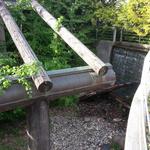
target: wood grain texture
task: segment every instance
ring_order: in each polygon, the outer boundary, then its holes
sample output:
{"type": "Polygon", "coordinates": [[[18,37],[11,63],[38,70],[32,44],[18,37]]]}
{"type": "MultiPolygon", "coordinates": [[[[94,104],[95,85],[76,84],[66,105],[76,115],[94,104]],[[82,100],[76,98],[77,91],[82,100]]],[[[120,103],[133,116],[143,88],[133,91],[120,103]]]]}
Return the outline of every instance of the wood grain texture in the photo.
{"type": "Polygon", "coordinates": [[[30,106],[27,109],[27,121],[28,129],[25,131],[27,131],[28,139],[28,150],[50,150],[50,141],[49,118],[49,113],[48,102],[43,98],[38,100],[30,106]]]}
{"type": "Polygon", "coordinates": [[[5,39],[6,41],[5,36],[5,32],[3,24],[3,22],[0,17],[0,46],[1,44],[0,52],[6,52],[6,42],[5,39]]]}
{"type": "MultiPolygon", "coordinates": [[[[30,46],[26,40],[24,36],[14,20],[9,12],[5,6],[4,2],[1,0],[0,1],[0,15],[8,30],[19,52],[24,62],[30,64],[34,62],[39,62],[38,59],[30,46]]],[[[44,67],[40,66],[39,72],[34,76],[32,78],[37,88],[40,92],[44,92],[50,90],[52,86],[52,83],[48,76],[46,72],[43,68],[44,67]]]]}
{"type": "Polygon", "coordinates": [[[57,24],[57,20],[43,7],[37,2],[37,1],[33,0],[31,2],[31,4],[33,8],[46,23],[62,38],[77,54],[93,69],[97,74],[102,75],[106,74],[108,68],[107,67],[103,61],[102,61],[92,52],[78,39],[68,30],[63,26],[60,27],[59,32],[56,28],[57,24]]]}

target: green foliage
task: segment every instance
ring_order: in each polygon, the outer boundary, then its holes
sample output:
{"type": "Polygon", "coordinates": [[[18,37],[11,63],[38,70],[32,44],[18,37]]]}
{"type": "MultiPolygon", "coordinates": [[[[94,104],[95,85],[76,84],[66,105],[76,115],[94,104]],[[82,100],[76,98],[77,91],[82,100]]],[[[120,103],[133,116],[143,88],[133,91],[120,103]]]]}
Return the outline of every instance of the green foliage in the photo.
{"type": "Polygon", "coordinates": [[[5,65],[10,65],[11,66],[19,64],[17,62],[18,60],[19,62],[18,57],[15,53],[6,53],[2,52],[4,53],[0,53],[0,67],[4,66],[5,65]]]}
{"type": "MultiPolygon", "coordinates": [[[[56,34],[52,31],[33,10],[32,11],[30,7],[27,3],[27,8],[23,6],[27,1],[23,2],[23,4],[22,4],[18,2],[18,5],[14,7],[11,7],[11,11],[17,22],[17,23],[21,28],[24,34],[31,46],[42,62],[44,66],[47,70],[57,69],[71,67],[82,65],[84,65],[84,62],[64,43],[65,42],[60,39],[60,37],[57,38],[56,34]]],[[[45,0],[44,2],[43,0],[43,4],[47,9],[50,13],[52,13],[57,19],[58,17],[58,25],[55,27],[59,29],[63,20],[63,25],[65,26],[79,38],[80,40],[91,48],[94,49],[93,44],[95,44],[96,40],[95,38],[96,34],[96,29],[95,25],[92,25],[92,18],[94,10],[92,3],[94,3],[89,0],[87,0],[84,2],[81,0],[74,0],[70,1],[66,0],[60,1],[50,0],[52,1],[45,0]]],[[[15,46],[10,42],[12,44],[9,44],[10,49],[15,46]]]]}
{"type": "Polygon", "coordinates": [[[52,102],[50,102],[50,107],[56,107],[54,106],[59,107],[70,107],[75,106],[75,105],[78,101],[78,96],[66,96],[61,98],[60,98],[52,102]]]}
{"type": "Polygon", "coordinates": [[[62,17],[61,15],[57,20],[56,26],[56,30],[59,31],[62,25],[62,23],[64,19],[63,15],[62,17]]]}
{"type": "Polygon", "coordinates": [[[108,27],[115,26],[120,28],[124,28],[125,30],[134,32],[139,36],[146,36],[149,32],[150,34],[150,1],[148,0],[130,0],[128,1],[122,0],[114,1],[108,1],[108,3],[102,1],[98,2],[95,11],[95,15],[102,27],[104,29],[108,27]]]}
{"type": "Polygon", "coordinates": [[[10,87],[13,81],[9,76],[11,76],[15,78],[17,78],[17,82],[21,84],[25,89],[29,97],[32,93],[32,89],[30,83],[27,79],[27,77],[31,76],[36,75],[39,69],[39,63],[35,62],[34,63],[21,65],[22,66],[14,66],[12,67],[8,65],[4,66],[3,65],[0,69],[0,92],[2,92],[6,89],[10,87]]]}
{"type": "Polygon", "coordinates": [[[131,0],[127,3],[124,3],[124,5],[122,7],[121,13],[119,15],[120,22],[122,22],[122,25],[123,23],[125,28],[135,32],[139,35],[142,36],[147,34],[150,30],[150,20],[149,16],[150,8],[150,2],[147,0],[132,0],[131,2],[131,0]]]}
{"type": "Polygon", "coordinates": [[[111,146],[111,150],[121,150],[121,149],[120,145],[116,144],[117,143],[112,143],[111,146]]]}
{"type": "Polygon", "coordinates": [[[150,34],[150,1],[148,0],[130,0],[126,3],[123,3],[120,13],[118,15],[118,20],[123,27],[127,30],[133,31],[134,32],[140,36],[146,36],[149,32],[150,34]]]}
{"type": "Polygon", "coordinates": [[[21,108],[17,108],[11,111],[3,112],[0,113],[0,123],[1,121],[3,122],[7,122],[10,121],[8,122],[12,121],[17,120],[15,121],[22,119],[20,118],[24,119],[25,117],[25,110],[21,108]]]}
{"type": "MultiPolygon", "coordinates": [[[[95,35],[96,37],[96,26],[94,25],[92,25],[92,20],[94,9],[92,5],[91,6],[92,2],[88,0],[84,1],[80,0],[74,0],[70,1],[66,0],[58,1],[53,0],[49,1],[45,0],[43,3],[49,12],[53,14],[56,18],[60,18],[58,17],[62,16],[64,17],[63,21],[63,25],[66,27],[85,44],[91,48],[92,49],[94,49],[93,44],[95,44],[96,40],[95,35]]],[[[78,56],[74,54],[74,53],[63,41],[62,45],[64,45],[62,50],[60,51],[64,51],[68,52],[69,50],[68,64],[72,66],[77,66],[82,65],[84,64],[78,56]]]]}
{"type": "Polygon", "coordinates": [[[116,1],[116,0],[114,1],[110,1],[106,2],[98,1],[95,8],[96,8],[95,11],[95,16],[98,20],[102,27],[103,28],[114,26],[115,26],[115,25],[117,21],[117,15],[119,11],[120,7],[119,8],[120,4],[120,1],[116,1]]]}

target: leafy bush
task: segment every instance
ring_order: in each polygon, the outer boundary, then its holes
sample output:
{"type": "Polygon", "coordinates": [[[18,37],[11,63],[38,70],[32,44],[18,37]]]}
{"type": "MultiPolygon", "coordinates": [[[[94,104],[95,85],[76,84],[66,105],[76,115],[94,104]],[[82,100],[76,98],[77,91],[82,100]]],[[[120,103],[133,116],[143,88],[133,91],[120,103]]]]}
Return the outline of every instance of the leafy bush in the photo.
{"type": "Polygon", "coordinates": [[[71,107],[75,106],[78,101],[78,97],[76,96],[67,96],[60,98],[54,101],[50,102],[50,107],[71,107]]]}
{"type": "Polygon", "coordinates": [[[120,12],[118,16],[118,19],[121,23],[125,29],[135,32],[137,35],[142,36],[146,36],[149,32],[150,34],[150,1],[148,0],[129,0],[126,4],[126,2],[122,4],[120,12]]]}
{"type": "Polygon", "coordinates": [[[16,108],[16,109],[12,111],[4,112],[0,113],[0,123],[1,121],[3,122],[7,122],[10,121],[8,122],[12,121],[16,120],[16,121],[21,119],[25,119],[25,110],[21,108],[16,108]]]}

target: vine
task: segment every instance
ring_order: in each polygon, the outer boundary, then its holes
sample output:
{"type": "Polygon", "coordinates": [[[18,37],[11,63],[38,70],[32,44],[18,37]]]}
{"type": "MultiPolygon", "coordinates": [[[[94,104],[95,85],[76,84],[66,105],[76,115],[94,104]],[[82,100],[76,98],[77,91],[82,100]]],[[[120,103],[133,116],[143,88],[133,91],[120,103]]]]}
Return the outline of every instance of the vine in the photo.
{"type": "Polygon", "coordinates": [[[16,78],[16,82],[17,82],[22,85],[25,89],[27,93],[28,96],[31,97],[32,91],[32,89],[31,84],[27,78],[27,77],[31,76],[36,75],[39,69],[39,64],[38,62],[34,62],[30,64],[25,64],[20,66],[16,66],[12,67],[8,65],[4,66],[0,68],[0,93],[2,94],[4,91],[5,90],[9,88],[13,82],[13,80],[9,77],[12,76],[14,78],[16,78]]]}
{"type": "MultiPolygon", "coordinates": [[[[62,17],[61,15],[58,19],[57,17],[57,21],[55,27],[55,28],[58,33],[61,27],[62,27],[62,23],[64,19],[63,15],[62,17]]],[[[58,45],[59,41],[58,43],[58,35],[55,31],[53,34],[53,39],[51,39],[55,41],[55,43],[53,44],[58,45]]]]}
{"type": "Polygon", "coordinates": [[[62,26],[62,21],[63,23],[64,18],[65,17],[61,16],[57,19],[56,26],[56,30],[59,31],[62,26]]]}

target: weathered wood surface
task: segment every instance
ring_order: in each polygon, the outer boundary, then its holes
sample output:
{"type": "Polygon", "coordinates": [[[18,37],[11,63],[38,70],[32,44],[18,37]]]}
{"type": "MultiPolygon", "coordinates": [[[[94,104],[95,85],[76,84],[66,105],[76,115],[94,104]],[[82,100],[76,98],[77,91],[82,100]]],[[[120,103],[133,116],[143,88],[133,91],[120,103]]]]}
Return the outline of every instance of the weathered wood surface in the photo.
{"type": "Polygon", "coordinates": [[[60,70],[47,72],[48,74],[52,80],[53,84],[53,88],[49,92],[43,93],[39,93],[36,89],[33,83],[33,88],[32,97],[33,98],[29,99],[24,89],[21,85],[17,84],[13,84],[8,90],[6,90],[4,94],[0,96],[0,111],[4,111],[10,109],[11,109],[17,106],[22,106],[29,105],[34,102],[35,99],[45,97],[49,100],[53,100],[57,98],[62,96],[71,95],[83,92],[90,91],[100,90],[102,91],[111,88],[114,84],[116,80],[115,74],[111,66],[108,66],[108,72],[104,76],[100,76],[95,73],[90,67],[80,67],[60,70]]]}
{"type": "Polygon", "coordinates": [[[150,53],[149,51],[145,58],[144,63],[142,74],[141,82],[137,90],[133,99],[130,111],[129,116],[127,127],[126,137],[125,144],[125,150],[134,150],[132,149],[139,150],[147,150],[146,135],[146,131],[145,127],[147,121],[149,126],[150,123],[149,122],[149,113],[146,113],[147,103],[149,97],[150,91],[150,53]]]}
{"type": "Polygon", "coordinates": [[[1,19],[0,17],[0,43],[1,49],[0,47],[0,52],[6,52],[6,44],[5,37],[5,33],[2,20],[1,19]]]}
{"type": "MultiPolygon", "coordinates": [[[[25,63],[29,63],[38,62],[38,59],[30,46],[26,40],[24,36],[20,30],[16,23],[7,9],[4,4],[3,0],[0,0],[0,15],[8,30],[19,52],[22,58],[25,63]]],[[[52,88],[52,83],[48,76],[46,72],[43,68],[41,65],[39,71],[37,75],[32,77],[33,80],[37,88],[40,92],[44,92],[50,90],[51,86],[52,88]]]]}
{"type": "Polygon", "coordinates": [[[28,138],[28,150],[50,150],[50,133],[49,126],[50,128],[49,119],[49,112],[48,103],[44,98],[42,99],[38,99],[37,101],[27,108],[27,121],[28,129],[26,130],[28,138]]]}
{"type": "Polygon", "coordinates": [[[78,54],[96,73],[100,75],[104,75],[107,71],[107,67],[104,62],[103,62],[92,52],[79,40],[69,31],[63,26],[61,26],[59,31],[58,32],[56,25],[57,27],[57,20],[43,7],[37,2],[37,1],[33,0],[31,2],[31,4],[33,8],[41,17],[60,37],[78,54]]]}

